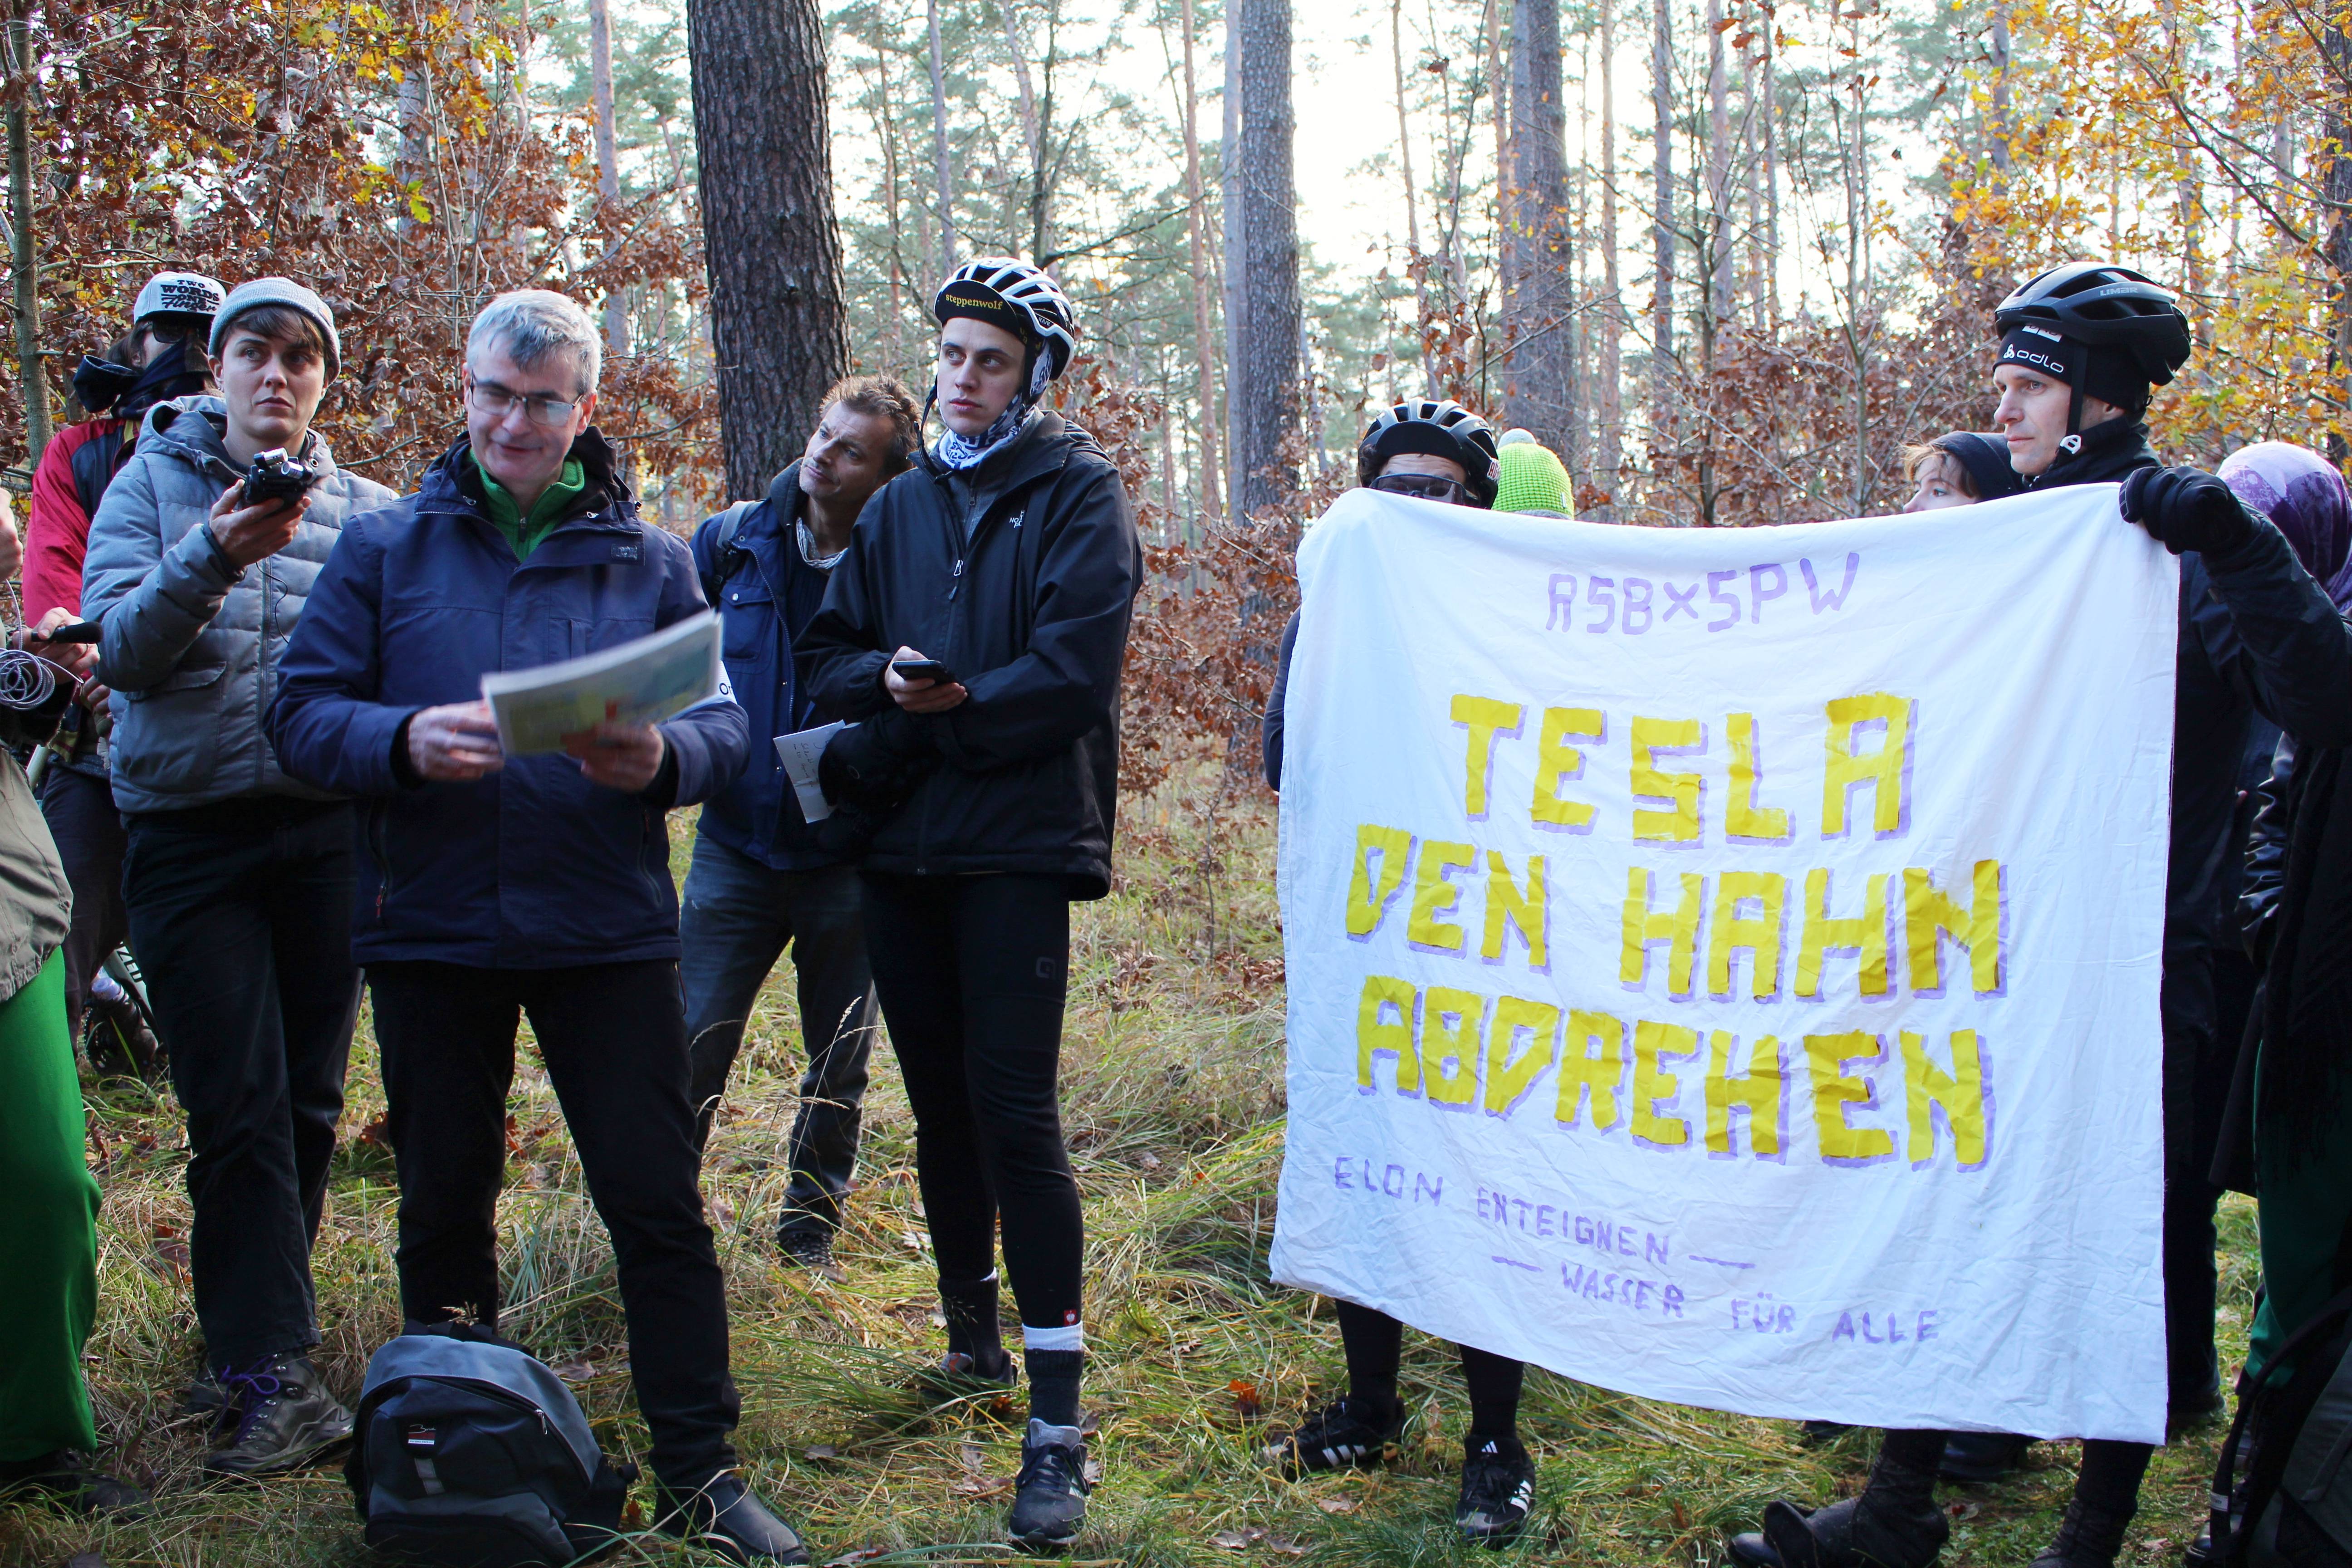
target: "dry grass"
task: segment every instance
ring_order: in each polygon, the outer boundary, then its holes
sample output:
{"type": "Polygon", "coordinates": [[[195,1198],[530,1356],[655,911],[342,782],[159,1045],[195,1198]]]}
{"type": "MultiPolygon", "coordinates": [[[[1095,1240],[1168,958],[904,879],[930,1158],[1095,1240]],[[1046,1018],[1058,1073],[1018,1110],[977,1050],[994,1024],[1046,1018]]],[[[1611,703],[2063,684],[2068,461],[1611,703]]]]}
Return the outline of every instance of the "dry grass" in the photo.
{"type": "MultiPolygon", "coordinates": [[[[1208,833],[1199,814],[1150,802],[1137,814],[1153,842],[1126,853],[1123,889],[1077,914],[1064,1099],[1089,1225],[1090,1405],[1105,1473],[1078,1559],[1129,1563],[1432,1563],[1494,1560],[1456,1545],[1450,1525],[1465,1401],[1450,1353],[1410,1334],[1404,1384],[1412,1416],[1400,1462],[1387,1471],[1285,1485],[1255,1468],[1237,1384],[1278,1418],[1339,1384],[1342,1365],[1329,1304],[1269,1287],[1264,1268],[1281,1144],[1281,1003],[1268,810],[1235,806],[1208,833]]],[[[801,1054],[787,973],[764,993],[705,1174],[732,1297],[734,1364],[746,1401],[740,1445],[760,1487],[812,1538],[819,1563],[882,1551],[881,1563],[999,1559],[1005,1485],[1017,1465],[1016,1410],[925,1406],[907,1388],[908,1370],[940,1349],[905,1102],[892,1068],[876,1073],[865,1161],[835,1283],[779,1266],[770,1243],[801,1054]]],[[[91,1551],[116,1565],[359,1563],[368,1557],[338,1472],[209,1491],[198,1484],[202,1433],[173,1409],[197,1351],[185,1280],[180,1122],[175,1109],[132,1088],[92,1086],[93,1148],[104,1186],[100,1319],[88,1359],[110,1458],[159,1489],[155,1521],[104,1531],[33,1507],[0,1510],[0,1562],[54,1564],[91,1551]]],[[[1781,1493],[1822,1499],[1860,1483],[1869,1439],[1808,1449],[1790,1426],[1653,1404],[1534,1373],[1522,1427],[1542,1467],[1540,1525],[1507,1561],[1703,1566],[1722,1562],[1721,1536],[1781,1493]]],[[[612,1268],[543,1075],[522,1069],[504,1219],[510,1310],[505,1327],[572,1377],[608,1449],[641,1456],[645,1437],[629,1398],[612,1268]]],[[[396,1330],[389,1154],[357,1136],[382,1108],[371,1043],[362,1033],[317,1268],[330,1380],[355,1393],[369,1351],[396,1330]]],[[[2071,1481],[2074,1447],[2043,1444],[2022,1476],[1982,1493],[1947,1492],[1958,1515],[1950,1563],[2024,1564],[2050,1536],[2071,1481]]],[[[2198,1527],[2216,1433],[2210,1428],[2158,1458],[2127,1562],[2172,1562],[2198,1527]]],[[[2236,1354],[2252,1306],[2252,1212],[2226,1211],[2225,1342],[2236,1354]]],[[[646,1538],[631,1555],[683,1558],[674,1543],[646,1538]]]]}

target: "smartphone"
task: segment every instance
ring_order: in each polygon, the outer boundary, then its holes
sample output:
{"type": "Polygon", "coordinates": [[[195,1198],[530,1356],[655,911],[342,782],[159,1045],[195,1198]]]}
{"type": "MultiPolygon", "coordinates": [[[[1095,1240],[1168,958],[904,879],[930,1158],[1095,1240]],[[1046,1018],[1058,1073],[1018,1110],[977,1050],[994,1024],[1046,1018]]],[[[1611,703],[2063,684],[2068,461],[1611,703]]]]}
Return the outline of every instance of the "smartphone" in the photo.
{"type": "Polygon", "coordinates": [[[925,680],[949,684],[956,683],[957,678],[942,661],[926,658],[896,660],[890,665],[891,669],[904,680],[912,681],[925,680]]]}

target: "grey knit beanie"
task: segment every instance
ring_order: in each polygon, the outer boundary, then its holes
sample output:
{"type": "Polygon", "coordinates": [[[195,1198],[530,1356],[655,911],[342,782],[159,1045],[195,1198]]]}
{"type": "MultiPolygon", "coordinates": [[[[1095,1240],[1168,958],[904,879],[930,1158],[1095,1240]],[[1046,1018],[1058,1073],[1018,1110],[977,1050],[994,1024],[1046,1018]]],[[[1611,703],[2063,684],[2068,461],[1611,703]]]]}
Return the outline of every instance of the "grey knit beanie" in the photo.
{"type": "Polygon", "coordinates": [[[218,358],[231,329],[239,315],[262,306],[281,306],[294,310],[310,320],[320,330],[327,344],[327,378],[331,381],[340,369],[341,348],[333,314],[321,298],[310,289],[287,278],[268,277],[244,281],[230,291],[215,314],[207,349],[213,357],[218,358]]]}

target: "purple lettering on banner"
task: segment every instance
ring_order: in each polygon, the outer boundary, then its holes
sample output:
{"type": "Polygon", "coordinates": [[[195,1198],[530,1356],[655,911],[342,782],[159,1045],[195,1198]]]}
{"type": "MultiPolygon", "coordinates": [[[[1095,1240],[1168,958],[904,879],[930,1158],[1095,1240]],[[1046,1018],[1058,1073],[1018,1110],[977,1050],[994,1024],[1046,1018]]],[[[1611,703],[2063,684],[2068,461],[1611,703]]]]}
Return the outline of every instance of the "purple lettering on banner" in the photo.
{"type": "Polygon", "coordinates": [[[1385,1195],[1391,1197],[1402,1197],[1404,1194],[1405,1169],[1401,1165],[1391,1163],[1385,1168],[1380,1191],[1385,1195]]]}
{"type": "Polygon", "coordinates": [[[1679,1318],[1685,1315],[1685,1295],[1678,1286],[1668,1281],[1664,1288],[1662,1301],[1662,1312],[1679,1318]]]}
{"type": "Polygon", "coordinates": [[[1670,1249],[1666,1238],[1663,1238],[1653,1233],[1644,1233],[1644,1262],[1661,1265],[1670,1262],[1670,1249]]]}
{"type": "Polygon", "coordinates": [[[1784,566],[1777,563],[1753,565],[1748,569],[1751,601],[1750,624],[1760,622],[1761,608],[1766,601],[1786,595],[1789,590],[1788,576],[1784,566]],[[1773,585],[1768,590],[1764,585],[1769,572],[1773,585]]]}
{"type": "Polygon", "coordinates": [[[1613,625],[1615,611],[1614,579],[1593,576],[1587,579],[1586,604],[1601,611],[1597,620],[1589,620],[1584,629],[1590,633],[1606,633],[1613,625]]]}
{"type": "Polygon", "coordinates": [[[1557,573],[1550,575],[1548,585],[1549,606],[1546,630],[1571,630],[1575,602],[1577,579],[1573,574],[1557,573]],[[1560,591],[1564,584],[1566,590],[1564,594],[1560,591]]]}
{"type": "Polygon", "coordinates": [[[1775,1321],[1776,1326],[1774,1331],[1784,1334],[1795,1331],[1796,1313],[1793,1306],[1783,1305],[1779,1309],[1775,1321]]]}
{"type": "Polygon", "coordinates": [[[1442,1204],[1443,1176],[1438,1177],[1433,1183],[1426,1174],[1417,1172],[1414,1174],[1414,1202],[1419,1204],[1425,1193],[1430,1203],[1433,1205],[1442,1204]]]}
{"type": "Polygon", "coordinates": [[[1528,1228],[1527,1215],[1532,1205],[1528,1201],[1522,1199],[1513,1199],[1512,1203],[1517,1211],[1516,1225],[1519,1230],[1524,1231],[1528,1228]]]}
{"type": "Polygon", "coordinates": [[[1650,628],[1652,619],[1653,586],[1648,579],[1630,576],[1623,581],[1622,630],[1628,635],[1641,635],[1650,628]],[[1634,624],[1637,611],[1640,616],[1640,625],[1634,624]]]}
{"type": "Polygon", "coordinates": [[[1847,555],[1843,584],[1833,594],[1817,583],[1813,565],[1809,559],[1801,559],[1800,567],[1807,585],[1813,613],[1819,615],[1824,607],[1833,610],[1841,608],[1853,586],[1858,568],[1859,554],[1851,552],[1847,555]]]}
{"type": "Polygon", "coordinates": [[[1340,1155],[1335,1159],[1334,1173],[1335,1186],[1344,1191],[1351,1186],[1347,1171],[1348,1156],[1340,1155]]]}
{"type": "Polygon", "coordinates": [[[1635,1297],[1633,1304],[1637,1311],[1647,1307],[1649,1295],[1654,1287],[1654,1282],[1646,1279],[1643,1279],[1635,1281],[1635,1297]]]}
{"type": "Polygon", "coordinates": [[[1549,1237],[1558,1234],[1555,1228],[1555,1219],[1558,1212],[1553,1205],[1544,1204],[1538,1205],[1536,1233],[1538,1237],[1549,1237]]]}
{"type": "Polygon", "coordinates": [[[1620,1256],[1633,1257],[1637,1254],[1633,1244],[1633,1238],[1630,1228],[1620,1226],[1617,1232],[1617,1251],[1620,1256]]]}
{"type": "Polygon", "coordinates": [[[1924,1310],[1918,1313],[1916,1329],[1916,1339],[1921,1342],[1937,1337],[1938,1328],[1937,1321],[1938,1312],[1935,1310],[1924,1310]]]}
{"type": "Polygon", "coordinates": [[[1726,612],[1721,619],[1708,621],[1706,628],[1711,633],[1722,631],[1737,624],[1741,609],[1737,595],[1722,592],[1723,584],[1736,580],[1739,574],[1737,569],[1707,573],[1706,579],[1707,603],[1712,606],[1720,605],[1726,612]]]}
{"type": "Polygon", "coordinates": [[[1852,1311],[1842,1311],[1831,1336],[1833,1342],[1842,1338],[1852,1342],[1857,1338],[1852,1311]]]}
{"type": "Polygon", "coordinates": [[[1700,584],[1694,582],[1686,589],[1679,590],[1670,580],[1661,584],[1669,601],[1667,608],[1660,617],[1661,624],[1680,613],[1696,621],[1699,619],[1693,603],[1698,595],[1700,584]]]}
{"type": "Polygon", "coordinates": [[[1591,1245],[1594,1239],[1593,1226],[1589,1216],[1580,1215],[1575,1217],[1574,1239],[1580,1245],[1591,1245]]]}
{"type": "Polygon", "coordinates": [[[1861,1335],[1864,1340],[1872,1343],[1881,1343],[1885,1342],[1882,1336],[1873,1332],[1871,1325],[1871,1314],[1865,1310],[1861,1316],[1861,1335]]]}

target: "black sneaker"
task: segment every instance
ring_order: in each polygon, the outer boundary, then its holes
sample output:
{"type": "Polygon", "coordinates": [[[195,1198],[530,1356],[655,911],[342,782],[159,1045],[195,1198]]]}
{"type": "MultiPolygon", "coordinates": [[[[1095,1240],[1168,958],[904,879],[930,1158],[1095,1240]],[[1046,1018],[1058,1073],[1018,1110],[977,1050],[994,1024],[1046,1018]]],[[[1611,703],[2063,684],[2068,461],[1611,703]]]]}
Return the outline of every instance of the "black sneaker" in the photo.
{"type": "Polygon", "coordinates": [[[814,1271],[834,1268],[835,1263],[831,1233],[824,1230],[793,1228],[779,1230],[776,1240],[780,1250],[788,1264],[814,1271]]]}
{"type": "Polygon", "coordinates": [[[136,1078],[152,1086],[163,1082],[167,1075],[163,1047],[128,996],[106,997],[92,995],[85,1011],[83,1042],[85,1055],[94,1071],[103,1077],[136,1078]]]}
{"type": "Polygon", "coordinates": [[[283,1352],[265,1358],[247,1371],[226,1373],[220,1381],[236,1397],[236,1426],[225,1446],[205,1456],[203,1468],[218,1477],[257,1477],[297,1470],[320,1460],[349,1441],[353,1433],[353,1416],[328,1392],[307,1354],[283,1352]]]}
{"type": "Polygon", "coordinates": [[[1086,1475],[1087,1447],[1080,1427],[1054,1426],[1031,1418],[1024,1441],[1014,1500],[1008,1518],[1007,1531],[1013,1543],[1031,1548],[1058,1548],[1074,1539],[1082,1524],[1092,1483],[1086,1475]]]}
{"type": "Polygon", "coordinates": [[[666,1487],[656,1487],[660,1513],[656,1527],[664,1532],[713,1551],[737,1563],[809,1563],[809,1555],[798,1533],[775,1516],[739,1474],[730,1471],[721,1473],[688,1495],[679,1496],[666,1487]]]}
{"type": "Polygon", "coordinates": [[[1522,1443],[1516,1436],[1473,1438],[1468,1440],[1455,1521],[1465,1540],[1491,1548],[1502,1548],[1519,1534],[1531,1513],[1535,1492],[1535,1468],[1522,1443]]]}
{"type": "Polygon", "coordinates": [[[1292,1475],[1381,1464],[1402,1428],[1403,1413],[1401,1402],[1388,1401],[1385,1408],[1349,1395],[1312,1415],[1297,1430],[1278,1435],[1260,1450],[1262,1461],[1292,1475]]]}
{"type": "Polygon", "coordinates": [[[74,1450],[59,1450],[27,1460],[0,1463],[0,1499],[36,1493],[73,1512],[132,1520],[148,1514],[152,1499],[146,1490],[98,1469],[92,1455],[74,1450]]]}

